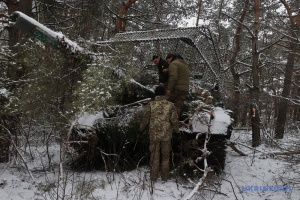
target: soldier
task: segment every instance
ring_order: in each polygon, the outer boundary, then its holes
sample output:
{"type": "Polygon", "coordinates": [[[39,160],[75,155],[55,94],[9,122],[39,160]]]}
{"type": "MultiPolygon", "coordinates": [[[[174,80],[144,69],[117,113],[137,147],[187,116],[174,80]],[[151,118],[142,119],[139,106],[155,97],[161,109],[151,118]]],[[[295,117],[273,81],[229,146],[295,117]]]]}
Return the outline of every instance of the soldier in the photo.
{"type": "Polygon", "coordinates": [[[169,161],[170,157],[171,145],[172,131],[179,133],[178,116],[174,104],[166,100],[165,93],[165,88],[162,86],[157,86],[155,90],[155,100],[148,103],[145,110],[140,126],[139,131],[144,132],[149,125],[149,135],[150,143],[149,147],[150,153],[150,175],[151,181],[155,182],[158,177],[159,168],[160,164],[160,156],[161,158],[161,173],[162,181],[167,181],[169,174],[169,161]]]}
{"type": "Polygon", "coordinates": [[[169,67],[168,71],[169,75],[166,94],[169,101],[173,102],[176,107],[178,116],[180,116],[182,107],[184,103],[186,96],[188,96],[189,92],[189,66],[179,54],[169,53],[166,58],[167,62],[169,63],[169,67]]]}
{"type": "Polygon", "coordinates": [[[169,65],[167,61],[161,58],[160,56],[154,55],[152,58],[152,62],[157,65],[158,72],[159,78],[159,85],[165,85],[167,83],[168,79],[168,69],[169,65]]]}

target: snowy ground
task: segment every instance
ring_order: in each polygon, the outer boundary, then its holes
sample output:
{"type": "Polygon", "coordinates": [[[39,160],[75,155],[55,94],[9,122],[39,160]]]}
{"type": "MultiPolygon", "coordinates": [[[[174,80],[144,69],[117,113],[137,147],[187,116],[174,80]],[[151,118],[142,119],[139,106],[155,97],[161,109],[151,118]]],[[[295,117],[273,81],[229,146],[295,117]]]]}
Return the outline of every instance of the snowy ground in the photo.
{"type": "MultiPolygon", "coordinates": [[[[88,172],[76,172],[65,169],[65,175],[64,180],[60,179],[58,171],[59,167],[59,146],[51,146],[50,150],[51,154],[51,166],[49,170],[43,170],[48,164],[46,150],[39,147],[31,148],[34,159],[25,161],[32,175],[31,177],[20,158],[14,166],[13,162],[0,165],[0,199],[6,200],[59,199],[103,199],[107,200],[114,199],[122,199],[143,200],[154,199],[165,200],[186,199],[193,189],[194,185],[190,182],[186,182],[178,179],[172,178],[167,182],[163,183],[159,180],[152,188],[149,181],[149,170],[146,166],[133,171],[120,174],[114,173],[107,173],[98,171],[88,172]],[[153,187],[153,196],[151,194],[153,187]]],[[[194,195],[192,199],[205,199],[230,200],[234,199],[255,200],[265,199],[272,200],[281,200],[283,199],[300,200],[300,155],[269,156],[264,153],[281,151],[276,144],[271,144],[270,140],[264,140],[264,143],[255,152],[253,149],[240,145],[236,145],[240,150],[247,154],[247,156],[241,156],[230,148],[227,149],[226,166],[225,170],[222,176],[209,178],[208,186],[204,187],[200,192],[194,195]]],[[[283,148],[291,148],[296,150],[300,143],[300,138],[299,134],[288,134],[282,141],[278,141],[283,148]]],[[[251,147],[251,136],[248,130],[243,131],[234,131],[232,140],[251,147]]],[[[29,154],[22,153],[24,158],[29,159],[29,154]]]]}

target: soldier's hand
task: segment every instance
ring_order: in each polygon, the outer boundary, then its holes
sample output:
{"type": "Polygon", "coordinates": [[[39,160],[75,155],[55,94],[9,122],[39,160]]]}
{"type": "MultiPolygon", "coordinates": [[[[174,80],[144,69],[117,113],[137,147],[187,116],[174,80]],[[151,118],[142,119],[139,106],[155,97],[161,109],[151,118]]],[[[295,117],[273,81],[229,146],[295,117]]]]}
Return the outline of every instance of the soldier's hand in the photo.
{"type": "Polygon", "coordinates": [[[172,91],[168,90],[166,92],[166,96],[170,96],[171,92],[172,91]]]}

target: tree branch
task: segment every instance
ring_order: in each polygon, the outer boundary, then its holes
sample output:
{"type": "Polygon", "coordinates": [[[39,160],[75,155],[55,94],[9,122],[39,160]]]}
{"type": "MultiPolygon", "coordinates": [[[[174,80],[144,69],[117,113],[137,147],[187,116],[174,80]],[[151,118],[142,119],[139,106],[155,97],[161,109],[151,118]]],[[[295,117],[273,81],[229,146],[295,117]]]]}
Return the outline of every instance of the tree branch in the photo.
{"type": "Polygon", "coordinates": [[[8,18],[9,16],[5,14],[1,13],[0,14],[0,18],[5,17],[3,18],[8,18]]]}
{"type": "Polygon", "coordinates": [[[247,155],[238,149],[237,148],[235,145],[237,144],[230,142],[232,141],[229,141],[225,144],[227,145],[232,148],[232,149],[238,153],[242,156],[246,156],[247,155]]]}
{"type": "Polygon", "coordinates": [[[252,150],[262,153],[265,153],[261,151],[256,149],[257,148],[250,147],[241,143],[232,141],[231,140],[227,140],[227,142],[229,142],[235,145],[238,144],[242,146],[246,147],[252,150]]]}
{"type": "Polygon", "coordinates": [[[281,2],[284,6],[285,7],[288,14],[288,16],[290,20],[291,24],[291,28],[293,29],[295,25],[294,20],[294,18],[292,16],[292,12],[290,7],[286,1],[284,0],[280,0],[281,2]]]}
{"type": "Polygon", "coordinates": [[[253,39],[255,36],[254,35],[248,26],[242,23],[229,15],[227,15],[227,14],[222,12],[222,14],[228,17],[238,23],[245,27],[253,39]]]}
{"type": "MultiPolygon", "coordinates": [[[[207,131],[204,143],[204,146],[202,150],[201,150],[203,154],[201,159],[203,159],[204,163],[204,171],[203,169],[204,174],[203,175],[198,182],[192,191],[185,199],[186,200],[190,200],[203,184],[205,180],[209,173],[213,171],[208,165],[207,162],[207,158],[210,154],[211,153],[207,150],[207,146],[210,136],[209,138],[209,134],[211,134],[210,126],[208,123],[208,131],[207,131]]],[[[210,115],[209,123],[211,121],[212,115],[210,115]]]]}
{"type": "Polygon", "coordinates": [[[11,141],[15,149],[23,162],[29,174],[33,181],[33,185],[34,183],[35,185],[36,181],[31,172],[25,160],[17,147],[17,146],[13,140],[12,137],[13,137],[11,133],[7,128],[0,124],[0,126],[2,126],[7,132],[10,136],[11,137],[11,141]]]}
{"type": "Polygon", "coordinates": [[[267,46],[263,48],[258,51],[259,54],[266,50],[270,48],[279,42],[285,37],[283,35],[281,38],[276,41],[275,41],[267,46]]]}

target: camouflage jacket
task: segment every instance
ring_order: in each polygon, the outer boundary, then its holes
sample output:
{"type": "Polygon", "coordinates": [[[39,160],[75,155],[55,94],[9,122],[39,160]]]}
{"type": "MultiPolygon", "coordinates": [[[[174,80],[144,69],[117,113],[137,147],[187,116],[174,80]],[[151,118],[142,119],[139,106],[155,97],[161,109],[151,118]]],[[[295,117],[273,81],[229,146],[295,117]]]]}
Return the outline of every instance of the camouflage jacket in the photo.
{"type": "Polygon", "coordinates": [[[148,126],[149,128],[149,137],[151,141],[167,141],[171,139],[172,137],[172,132],[174,129],[174,132],[179,133],[178,118],[177,114],[176,109],[173,103],[167,101],[165,96],[157,96],[154,101],[149,102],[145,109],[143,117],[141,121],[140,127],[139,129],[142,133],[148,126]]]}

